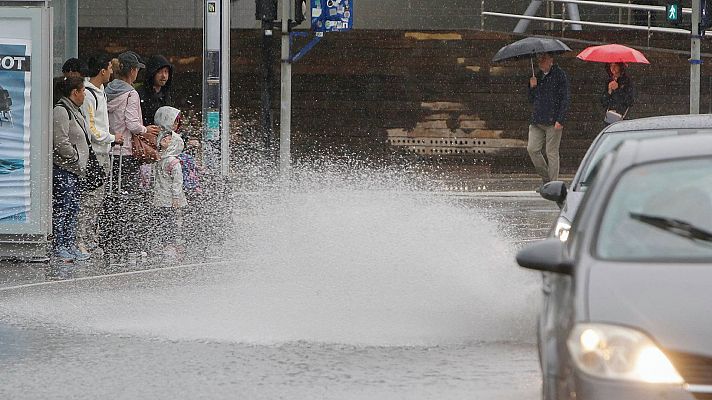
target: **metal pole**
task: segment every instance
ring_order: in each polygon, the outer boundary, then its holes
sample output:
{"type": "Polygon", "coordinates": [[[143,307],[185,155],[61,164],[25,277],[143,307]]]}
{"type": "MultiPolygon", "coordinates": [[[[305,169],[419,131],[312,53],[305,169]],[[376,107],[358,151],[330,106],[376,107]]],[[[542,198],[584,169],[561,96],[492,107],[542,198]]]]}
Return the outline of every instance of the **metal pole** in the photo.
{"type": "Polygon", "coordinates": [[[701,42],[699,33],[700,13],[701,5],[700,0],[693,0],[692,5],[691,47],[690,68],[690,114],[699,114],[700,90],[700,72],[701,68],[700,49],[701,42]]]}
{"type": "MultiPolygon", "coordinates": [[[[631,24],[632,20],[632,11],[629,7],[627,10],[627,24],[631,24]]],[[[631,4],[631,0],[629,0],[628,3],[629,4],[631,4]]]]}
{"type": "Polygon", "coordinates": [[[647,38],[647,46],[650,47],[650,41],[652,34],[651,30],[650,32],[651,24],[651,12],[649,9],[647,12],[647,25],[648,29],[647,38]]]}
{"type": "Polygon", "coordinates": [[[564,37],[566,24],[564,21],[566,20],[566,4],[562,3],[561,8],[561,21],[562,19],[561,27],[561,36],[564,37]]]}
{"type": "Polygon", "coordinates": [[[230,0],[221,0],[222,11],[221,48],[221,145],[221,175],[226,178],[229,173],[230,143],[230,75],[230,24],[231,20],[230,15],[230,0]]]}
{"type": "Polygon", "coordinates": [[[481,0],[480,20],[480,29],[483,30],[484,30],[484,14],[481,13],[484,12],[485,6],[485,0],[481,0]]]}
{"type": "Polygon", "coordinates": [[[708,84],[709,92],[709,98],[708,113],[711,114],[712,114],[712,76],[710,76],[708,84]]]}
{"type": "Polygon", "coordinates": [[[273,70],[273,62],[274,62],[272,45],[273,41],[273,21],[267,21],[263,20],[262,23],[262,82],[261,105],[261,114],[262,140],[265,153],[270,160],[274,160],[274,147],[272,109],[272,94],[273,70]]]}
{"type": "Polygon", "coordinates": [[[79,57],[78,56],[78,0],[66,0],[66,7],[65,48],[65,58],[79,57]]]}
{"type": "MultiPolygon", "coordinates": [[[[566,5],[568,12],[570,16],[570,20],[575,21],[580,21],[580,16],[578,6],[577,4],[573,4],[567,3],[566,5]]],[[[576,31],[581,31],[583,27],[579,24],[572,24],[570,29],[576,31]]]]}
{"type": "Polygon", "coordinates": [[[280,175],[283,179],[289,176],[291,166],[290,145],[291,123],[291,74],[290,49],[289,24],[291,12],[291,0],[282,0],[282,27],[281,50],[281,91],[280,124],[280,175]]]}
{"type": "MultiPolygon", "coordinates": [[[[538,0],[532,0],[528,7],[523,15],[526,16],[535,16],[537,12],[540,7],[542,2],[538,0]]],[[[515,33],[524,33],[528,29],[529,23],[529,19],[520,19],[513,31],[515,33]]],[[[482,14],[485,15],[487,14],[482,14]]]]}

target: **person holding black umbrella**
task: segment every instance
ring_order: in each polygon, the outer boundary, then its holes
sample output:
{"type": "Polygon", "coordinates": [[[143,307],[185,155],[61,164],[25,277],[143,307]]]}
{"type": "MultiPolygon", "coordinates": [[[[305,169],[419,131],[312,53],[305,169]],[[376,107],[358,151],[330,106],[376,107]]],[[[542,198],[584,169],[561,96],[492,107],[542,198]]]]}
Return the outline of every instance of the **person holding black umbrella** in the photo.
{"type": "Polygon", "coordinates": [[[556,64],[552,53],[538,53],[537,58],[539,71],[529,79],[528,97],[533,106],[529,128],[527,149],[533,164],[543,183],[558,179],[559,169],[559,149],[562,132],[570,102],[570,90],[567,74],[556,64]],[[543,149],[546,153],[546,159],[543,154],[543,149]]]}

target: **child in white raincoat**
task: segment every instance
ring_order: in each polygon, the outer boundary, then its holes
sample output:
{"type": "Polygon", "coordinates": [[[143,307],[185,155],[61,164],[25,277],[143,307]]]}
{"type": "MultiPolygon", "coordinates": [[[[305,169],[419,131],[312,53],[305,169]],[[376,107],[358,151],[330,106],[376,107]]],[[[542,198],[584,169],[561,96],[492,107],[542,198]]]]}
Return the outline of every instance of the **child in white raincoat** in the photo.
{"type": "Polygon", "coordinates": [[[161,158],[153,165],[154,172],[153,204],[157,209],[157,219],[156,223],[159,231],[157,237],[162,238],[167,247],[163,250],[166,256],[176,256],[176,238],[180,236],[178,224],[178,212],[180,208],[188,206],[183,188],[183,174],[181,164],[178,156],[183,151],[184,143],[180,135],[175,132],[180,124],[180,111],[174,107],[164,106],[158,109],[154,118],[155,123],[161,128],[157,138],[157,146],[161,158]]]}

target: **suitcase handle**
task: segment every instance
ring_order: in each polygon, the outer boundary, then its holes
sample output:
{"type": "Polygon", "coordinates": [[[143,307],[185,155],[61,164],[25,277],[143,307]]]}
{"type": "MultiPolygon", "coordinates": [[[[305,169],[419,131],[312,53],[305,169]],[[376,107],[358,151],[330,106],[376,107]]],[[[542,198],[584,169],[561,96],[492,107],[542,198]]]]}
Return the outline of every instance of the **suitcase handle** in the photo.
{"type": "MultiPolygon", "coordinates": [[[[113,194],[113,177],[114,173],[113,166],[114,161],[113,146],[109,153],[110,157],[110,169],[109,190],[109,194],[113,194]]],[[[120,145],[119,153],[118,180],[118,193],[121,193],[122,179],[122,163],[123,153],[121,149],[124,145],[120,145]]]]}

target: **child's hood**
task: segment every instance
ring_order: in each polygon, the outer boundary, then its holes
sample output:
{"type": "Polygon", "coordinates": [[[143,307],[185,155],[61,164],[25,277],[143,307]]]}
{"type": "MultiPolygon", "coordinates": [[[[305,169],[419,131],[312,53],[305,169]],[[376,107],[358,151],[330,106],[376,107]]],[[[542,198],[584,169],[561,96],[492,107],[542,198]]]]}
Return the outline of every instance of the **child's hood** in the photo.
{"type": "Polygon", "coordinates": [[[176,108],[168,106],[162,106],[157,110],[155,114],[154,119],[155,124],[165,130],[172,130],[177,117],[181,112],[176,108]]]}

